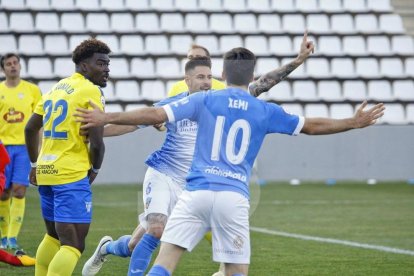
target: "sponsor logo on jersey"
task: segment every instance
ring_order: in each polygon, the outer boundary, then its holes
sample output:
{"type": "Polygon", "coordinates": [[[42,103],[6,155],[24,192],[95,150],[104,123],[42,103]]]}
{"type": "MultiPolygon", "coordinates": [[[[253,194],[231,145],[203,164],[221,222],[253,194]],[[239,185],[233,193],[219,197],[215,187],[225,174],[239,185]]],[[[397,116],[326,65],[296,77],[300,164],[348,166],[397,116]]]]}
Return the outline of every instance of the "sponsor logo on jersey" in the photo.
{"type": "Polygon", "coordinates": [[[42,174],[57,175],[59,172],[59,170],[55,168],[55,165],[38,165],[36,168],[36,173],[38,174],[42,174]]]}
{"type": "Polygon", "coordinates": [[[3,118],[6,122],[11,123],[18,123],[23,122],[25,117],[23,112],[17,111],[13,108],[9,108],[9,110],[5,115],[4,113],[3,118]]]}
{"type": "Polygon", "coordinates": [[[220,168],[216,166],[209,166],[203,171],[206,173],[210,174],[224,177],[229,178],[235,179],[239,180],[243,182],[246,182],[247,178],[246,175],[244,175],[240,173],[234,172],[227,170],[223,170],[220,168]]]}

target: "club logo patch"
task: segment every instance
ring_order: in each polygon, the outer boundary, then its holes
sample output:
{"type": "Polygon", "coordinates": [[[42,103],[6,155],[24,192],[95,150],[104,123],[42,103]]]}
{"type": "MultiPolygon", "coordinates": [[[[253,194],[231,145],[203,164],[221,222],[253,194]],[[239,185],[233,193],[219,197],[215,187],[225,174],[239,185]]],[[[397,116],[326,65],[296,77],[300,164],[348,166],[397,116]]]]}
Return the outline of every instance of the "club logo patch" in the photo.
{"type": "Polygon", "coordinates": [[[90,213],[92,206],[92,202],[85,202],[85,206],[88,213],[90,213]]]}
{"type": "Polygon", "coordinates": [[[242,249],[242,248],[244,244],[243,238],[241,236],[237,236],[233,241],[233,246],[237,249],[242,249]]]}

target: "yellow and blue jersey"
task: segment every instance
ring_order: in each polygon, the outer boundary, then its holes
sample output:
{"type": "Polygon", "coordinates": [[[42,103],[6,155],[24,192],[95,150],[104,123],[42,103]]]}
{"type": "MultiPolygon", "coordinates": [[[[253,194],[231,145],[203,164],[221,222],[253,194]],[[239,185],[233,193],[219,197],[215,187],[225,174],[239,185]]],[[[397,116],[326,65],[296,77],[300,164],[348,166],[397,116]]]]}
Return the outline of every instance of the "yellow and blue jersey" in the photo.
{"type": "MultiPolygon", "coordinates": [[[[170,97],[175,96],[184,92],[187,92],[189,89],[184,79],[180,81],[176,82],[171,88],[168,93],[168,97],[170,97]]],[[[212,90],[221,90],[226,88],[226,84],[225,83],[213,78],[212,79],[212,90]]]]}
{"type": "Polygon", "coordinates": [[[26,81],[22,80],[16,87],[7,87],[4,81],[0,83],[0,139],[2,139],[4,145],[25,145],[24,129],[29,119],[41,97],[41,91],[36,85],[26,81]]]}
{"type": "Polygon", "coordinates": [[[76,108],[90,108],[89,99],[96,104],[103,110],[105,101],[102,93],[99,87],[95,85],[78,72],[71,76],[60,81],[51,89],[49,93],[43,95],[42,99],[36,107],[35,112],[43,117],[43,132],[42,147],[37,162],[37,182],[41,185],[56,185],[70,183],[77,181],[85,177],[91,166],[89,156],[88,144],[85,141],[85,137],[80,135],[80,129],[81,123],[77,122],[74,113],[76,113],[76,108]]]}

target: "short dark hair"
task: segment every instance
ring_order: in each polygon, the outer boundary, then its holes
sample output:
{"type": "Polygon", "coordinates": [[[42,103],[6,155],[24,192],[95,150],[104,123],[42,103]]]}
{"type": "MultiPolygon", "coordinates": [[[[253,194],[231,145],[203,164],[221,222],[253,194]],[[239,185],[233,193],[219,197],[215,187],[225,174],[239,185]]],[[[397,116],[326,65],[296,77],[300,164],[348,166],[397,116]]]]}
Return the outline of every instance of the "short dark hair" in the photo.
{"type": "Polygon", "coordinates": [[[245,48],[240,47],[238,48],[234,48],[224,54],[223,70],[226,76],[227,84],[240,85],[248,85],[252,78],[256,61],[255,55],[249,50],[245,48]]]}
{"type": "Polygon", "coordinates": [[[205,52],[207,57],[210,57],[210,52],[207,50],[208,49],[200,45],[196,44],[192,44],[190,48],[190,50],[195,49],[201,49],[205,52]]]}
{"type": "Polygon", "coordinates": [[[186,64],[185,65],[185,73],[187,74],[190,70],[194,70],[196,66],[205,66],[210,68],[211,70],[211,59],[208,57],[195,57],[192,59],[188,60],[186,64]]]}
{"type": "Polygon", "coordinates": [[[20,63],[20,59],[19,55],[18,55],[15,53],[6,53],[5,55],[1,56],[0,63],[1,68],[4,69],[4,64],[6,59],[8,59],[12,57],[16,57],[20,63]]]}
{"type": "Polygon", "coordinates": [[[111,51],[107,44],[95,38],[90,38],[86,40],[85,40],[78,45],[75,49],[72,54],[72,59],[75,64],[78,64],[83,61],[91,57],[96,53],[109,54],[111,51]]]}

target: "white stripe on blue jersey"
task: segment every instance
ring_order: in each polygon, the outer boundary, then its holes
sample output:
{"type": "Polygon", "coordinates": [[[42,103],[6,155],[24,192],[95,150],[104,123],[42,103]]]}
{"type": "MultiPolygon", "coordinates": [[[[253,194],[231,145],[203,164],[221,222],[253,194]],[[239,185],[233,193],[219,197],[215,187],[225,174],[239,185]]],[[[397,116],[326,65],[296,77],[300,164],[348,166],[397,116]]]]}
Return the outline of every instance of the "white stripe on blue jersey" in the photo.
{"type": "MultiPolygon", "coordinates": [[[[189,170],[192,161],[197,130],[197,123],[186,119],[175,122],[170,122],[166,124],[167,131],[164,143],[160,149],[152,153],[147,159],[145,163],[156,170],[169,176],[179,183],[182,183],[183,189],[185,184],[185,180],[189,170]]],[[[182,99],[190,94],[186,92],[173,97],[168,98],[154,105],[161,106],[182,99]]]]}

